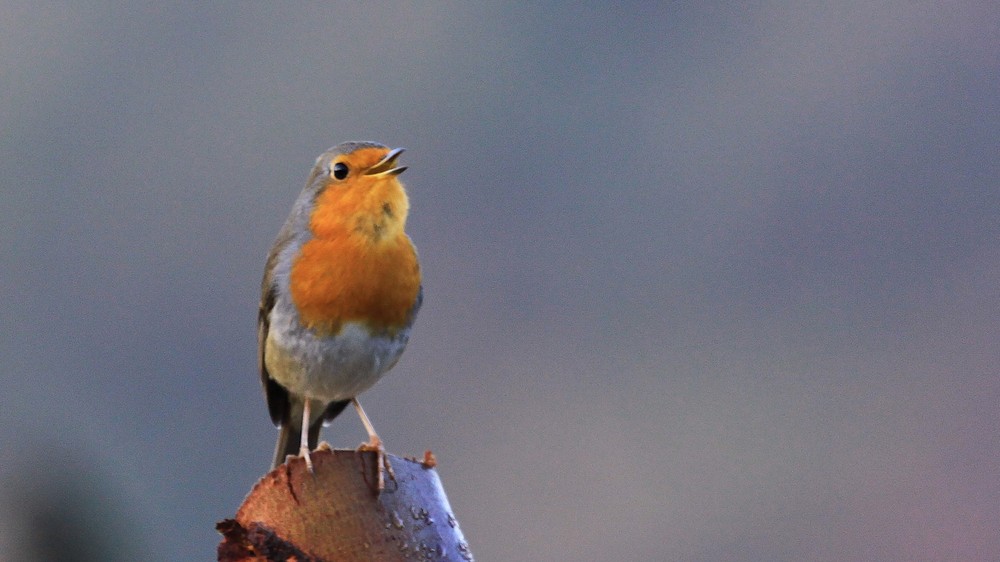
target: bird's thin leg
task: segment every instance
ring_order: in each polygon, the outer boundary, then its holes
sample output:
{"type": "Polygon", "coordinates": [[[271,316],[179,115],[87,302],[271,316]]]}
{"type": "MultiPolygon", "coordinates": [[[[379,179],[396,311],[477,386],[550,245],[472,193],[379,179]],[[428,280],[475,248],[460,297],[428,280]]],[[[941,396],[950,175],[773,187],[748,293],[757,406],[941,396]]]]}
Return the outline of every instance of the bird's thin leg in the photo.
{"type": "Polygon", "coordinates": [[[300,456],[304,457],[307,469],[310,473],[314,472],[309,450],[308,438],[310,417],[310,400],[306,397],[303,401],[303,415],[300,442],[300,456]]]}
{"type": "Polygon", "coordinates": [[[369,436],[369,442],[365,445],[372,449],[383,447],[381,441],[374,428],[359,402],[355,397],[352,402],[369,436]]]}
{"type": "Polygon", "coordinates": [[[377,458],[377,463],[379,467],[378,474],[378,491],[381,492],[385,487],[385,477],[383,473],[383,468],[392,480],[395,480],[395,475],[387,456],[381,440],[359,402],[357,398],[353,398],[352,402],[357,411],[362,422],[369,436],[369,442],[361,445],[360,450],[372,451],[376,452],[377,458]]]}

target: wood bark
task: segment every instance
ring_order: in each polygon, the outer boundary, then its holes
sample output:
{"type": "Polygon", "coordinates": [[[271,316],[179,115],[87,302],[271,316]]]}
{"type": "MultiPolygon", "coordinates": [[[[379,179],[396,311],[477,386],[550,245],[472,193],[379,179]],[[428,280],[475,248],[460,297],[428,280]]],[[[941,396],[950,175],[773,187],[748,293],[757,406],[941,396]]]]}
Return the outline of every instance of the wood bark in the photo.
{"type": "Polygon", "coordinates": [[[288,461],[266,475],[257,483],[233,518],[222,521],[216,526],[224,538],[218,549],[218,558],[221,562],[304,561],[378,561],[431,560],[466,562],[473,560],[434,467],[436,461],[428,451],[422,461],[388,455],[396,478],[386,478],[384,490],[378,491],[377,453],[369,451],[332,450],[322,444],[311,456],[315,472],[309,473],[302,457],[290,457],[288,461]]]}

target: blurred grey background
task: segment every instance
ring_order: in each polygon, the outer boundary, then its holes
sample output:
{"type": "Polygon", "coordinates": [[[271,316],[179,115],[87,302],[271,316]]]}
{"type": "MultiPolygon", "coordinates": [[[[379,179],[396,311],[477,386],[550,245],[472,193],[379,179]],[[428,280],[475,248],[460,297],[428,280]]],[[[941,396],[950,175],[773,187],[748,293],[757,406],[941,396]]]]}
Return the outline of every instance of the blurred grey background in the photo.
{"type": "MultiPolygon", "coordinates": [[[[268,465],[275,437],[255,371],[255,314],[264,257],[318,153],[341,141],[367,139],[407,148],[410,231],[423,259],[426,299],[409,348],[397,368],[362,400],[392,453],[418,455],[431,448],[458,518],[478,560],[985,560],[1000,557],[1000,383],[997,339],[1000,322],[1000,10],[994,2],[795,2],[638,4],[615,10],[570,3],[478,6],[465,3],[281,4],[12,3],[0,8],[0,401],[0,544],[9,559],[28,559],[53,490],[81,488],[86,521],[121,530],[148,560],[214,560],[217,520],[230,516],[268,465]]],[[[323,433],[334,446],[355,447],[366,435],[352,413],[323,433]]]]}

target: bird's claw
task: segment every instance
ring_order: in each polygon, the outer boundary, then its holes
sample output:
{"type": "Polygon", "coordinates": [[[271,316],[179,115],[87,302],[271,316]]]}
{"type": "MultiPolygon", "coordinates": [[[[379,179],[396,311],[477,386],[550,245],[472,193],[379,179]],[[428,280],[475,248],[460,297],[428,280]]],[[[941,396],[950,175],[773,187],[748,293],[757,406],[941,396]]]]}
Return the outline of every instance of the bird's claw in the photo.
{"type": "Polygon", "coordinates": [[[377,475],[377,493],[381,493],[385,488],[385,476],[388,475],[389,479],[395,482],[395,474],[387,455],[381,439],[376,436],[372,436],[369,442],[361,444],[357,450],[360,452],[375,452],[376,456],[377,475]]]}
{"type": "Polygon", "coordinates": [[[315,474],[311,458],[309,449],[306,447],[301,447],[300,450],[300,456],[303,457],[308,471],[311,474],[315,474]]]}

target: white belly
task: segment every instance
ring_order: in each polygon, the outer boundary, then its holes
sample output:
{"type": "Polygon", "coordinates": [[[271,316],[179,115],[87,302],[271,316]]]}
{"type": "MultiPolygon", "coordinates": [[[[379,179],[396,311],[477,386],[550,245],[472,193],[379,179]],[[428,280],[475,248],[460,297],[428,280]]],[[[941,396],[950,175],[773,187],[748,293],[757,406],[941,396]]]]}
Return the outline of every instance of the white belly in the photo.
{"type": "Polygon", "coordinates": [[[265,363],[271,377],[293,394],[327,402],[353,398],[371,387],[398,361],[408,341],[410,328],[402,329],[393,338],[386,335],[373,335],[361,324],[347,323],[336,336],[318,337],[311,331],[300,326],[295,314],[282,314],[276,306],[271,312],[265,351],[265,363]]]}

